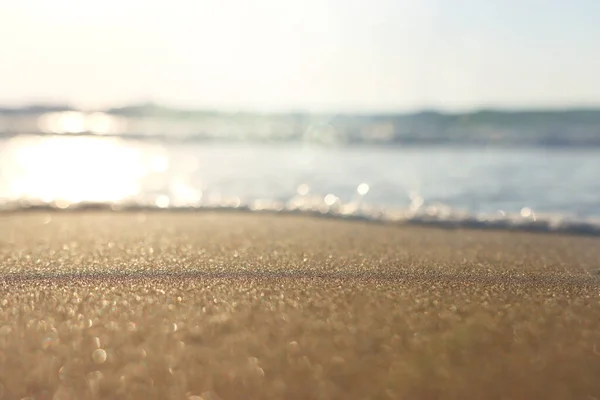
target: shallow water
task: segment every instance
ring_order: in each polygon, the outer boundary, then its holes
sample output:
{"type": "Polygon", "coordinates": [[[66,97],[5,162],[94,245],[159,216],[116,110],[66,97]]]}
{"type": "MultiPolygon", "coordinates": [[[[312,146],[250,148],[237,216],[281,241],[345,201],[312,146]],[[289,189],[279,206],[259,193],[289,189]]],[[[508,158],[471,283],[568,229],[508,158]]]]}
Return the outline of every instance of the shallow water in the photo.
{"type": "Polygon", "coordinates": [[[330,147],[306,143],[270,144],[138,141],[115,137],[22,135],[0,140],[0,203],[5,207],[40,205],[64,208],[90,203],[168,208],[173,207],[225,207],[278,210],[295,210],[364,217],[442,223],[450,221],[489,224],[496,226],[534,225],[546,229],[557,229],[597,231],[600,218],[600,149],[547,148],[423,147],[401,147],[362,145],[330,147]]]}

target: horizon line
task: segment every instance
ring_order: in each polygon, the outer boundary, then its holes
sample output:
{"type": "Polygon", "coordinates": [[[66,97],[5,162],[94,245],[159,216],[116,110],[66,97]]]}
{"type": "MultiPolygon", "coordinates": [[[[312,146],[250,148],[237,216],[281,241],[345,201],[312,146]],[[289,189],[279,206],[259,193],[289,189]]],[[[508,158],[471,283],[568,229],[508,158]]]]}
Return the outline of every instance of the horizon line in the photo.
{"type": "Polygon", "coordinates": [[[343,115],[411,115],[427,113],[434,113],[444,115],[458,115],[473,114],[482,112],[515,113],[556,112],[591,111],[600,111],[600,102],[596,104],[542,105],[521,106],[485,105],[474,107],[461,107],[457,108],[438,106],[424,106],[405,109],[391,109],[387,108],[375,109],[311,109],[306,108],[272,109],[256,109],[240,107],[214,107],[204,106],[192,107],[176,106],[154,101],[133,101],[125,104],[103,107],[81,107],[68,103],[39,101],[15,105],[0,104],[0,111],[25,111],[29,109],[42,108],[56,109],[58,111],[98,112],[110,113],[129,108],[155,107],[161,109],[177,112],[236,114],[283,115],[303,114],[308,115],[334,114],[343,115]]]}

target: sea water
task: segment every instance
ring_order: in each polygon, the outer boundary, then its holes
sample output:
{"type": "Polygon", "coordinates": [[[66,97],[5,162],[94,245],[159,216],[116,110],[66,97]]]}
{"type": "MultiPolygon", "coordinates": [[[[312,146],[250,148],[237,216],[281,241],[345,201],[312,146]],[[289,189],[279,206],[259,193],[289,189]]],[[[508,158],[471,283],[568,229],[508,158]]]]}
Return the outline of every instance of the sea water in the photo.
{"type": "Polygon", "coordinates": [[[516,146],[420,145],[406,146],[366,143],[340,145],[306,142],[193,141],[142,140],[114,135],[109,136],[95,135],[17,134],[0,138],[0,206],[6,210],[39,207],[67,209],[93,205],[115,209],[133,208],[198,209],[227,208],[260,211],[306,213],[319,215],[428,224],[574,232],[600,234],[600,148],[563,146],[516,146]]]}

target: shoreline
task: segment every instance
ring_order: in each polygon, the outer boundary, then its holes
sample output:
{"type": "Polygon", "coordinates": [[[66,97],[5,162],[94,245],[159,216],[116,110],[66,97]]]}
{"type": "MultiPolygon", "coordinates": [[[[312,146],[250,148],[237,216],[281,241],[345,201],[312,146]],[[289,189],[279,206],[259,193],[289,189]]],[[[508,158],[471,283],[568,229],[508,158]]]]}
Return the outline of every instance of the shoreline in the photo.
{"type": "MultiPolygon", "coordinates": [[[[166,213],[180,214],[231,213],[265,215],[269,217],[278,216],[290,216],[307,218],[369,223],[375,225],[394,226],[402,228],[423,227],[428,229],[489,231],[494,232],[526,233],[591,237],[600,237],[600,219],[577,220],[561,219],[562,220],[540,218],[532,219],[525,218],[515,219],[514,215],[495,219],[481,219],[465,214],[460,217],[444,218],[419,214],[391,217],[386,217],[382,215],[352,214],[345,214],[333,211],[287,209],[283,206],[283,202],[274,209],[256,209],[248,205],[243,205],[235,207],[221,206],[194,206],[160,207],[152,205],[137,205],[98,203],[67,204],[44,204],[40,205],[30,204],[23,206],[21,202],[13,204],[4,204],[0,209],[0,217],[34,213],[42,213],[47,215],[101,213],[127,214],[166,213]]],[[[391,210],[391,213],[399,214],[407,211],[391,210]]]]}

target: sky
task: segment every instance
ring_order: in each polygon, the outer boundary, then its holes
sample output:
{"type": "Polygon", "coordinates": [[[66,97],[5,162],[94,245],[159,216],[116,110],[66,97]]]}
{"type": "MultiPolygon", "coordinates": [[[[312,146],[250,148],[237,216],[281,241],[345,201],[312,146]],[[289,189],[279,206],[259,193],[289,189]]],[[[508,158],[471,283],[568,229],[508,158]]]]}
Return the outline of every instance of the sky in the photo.
{"type": "Polygon", "coordinates": [[[0,106],[16,106],[32,103],[65,103],[91,109],[123,105],[134,102],[151,101],[177,107],[261,110],[400,111],[428,109],[519,108],[600,106],[600,0],[319,0],[127,0],[0,0],[0,106]]]}

